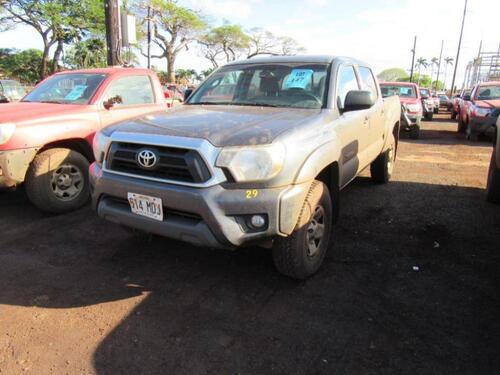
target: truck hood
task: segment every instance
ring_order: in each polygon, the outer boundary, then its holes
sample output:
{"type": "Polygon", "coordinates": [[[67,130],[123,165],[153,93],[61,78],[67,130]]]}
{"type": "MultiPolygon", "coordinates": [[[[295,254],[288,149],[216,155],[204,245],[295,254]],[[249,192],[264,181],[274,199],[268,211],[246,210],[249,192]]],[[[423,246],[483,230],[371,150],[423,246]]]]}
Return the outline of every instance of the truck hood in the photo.
{"type": "Polygon", "coordinates": [[[480,107],[487,108],[499,108],[500,106],[500,100],[498,99],[494,99],[496,100],[477,100],[473,103],[476,105],[480,107]]]}
{"type": "Polygon", "coordinates": [[[38,122],[45,117],[57,117],[70,114],[76,112],[81,112],[86,106],[79,105],[47,103],[25,102],[17,102],[13,103],[0,104],[0,123],[14,123],[21,126],[24,123],[30,123],[36,121],[38,122]]]}
{"type": "Polygon", "coordinates": [[[170,111],[154,113],[116,124],[108,128],[108,133],[114,131],[138,133],[157,135],[169,135],[174,136],[206,139],[216,147],[269,144],[279,135],[288,130],[308,123],[318,117],[321,113],[321,109],[305,109],[260,107],[221,105],[182,105],[170,111]]]}
{"type": "Polygon", "coordinates": [[[400,103],[403,104],[416,104],[420,102],[421,101],[417,98],[409,98],[399,97],[400,103]]]}

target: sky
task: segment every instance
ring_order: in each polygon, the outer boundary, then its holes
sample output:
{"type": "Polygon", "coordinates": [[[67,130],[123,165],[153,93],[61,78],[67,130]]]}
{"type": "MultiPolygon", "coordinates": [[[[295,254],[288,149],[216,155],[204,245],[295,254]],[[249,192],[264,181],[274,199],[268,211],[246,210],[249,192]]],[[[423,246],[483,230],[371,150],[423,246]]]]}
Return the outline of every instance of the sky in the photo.
{"type": "MultiPolygon", "coordinates": [[[[413,39],[417,35],[417,57],[425,57],[428,61],[433,57],[439,57],[441,41],[444,41],[443,57],[456,58],[456,54],[464,4],[463,0],[267,0],[179,0],[179,4],[203,13],[212,25],[217,26],[226,21],[242,25],[246,29],[260,27],[279,35],[293,37],[310,54],[328,54],[354,57],[368,62],[377,73],[387,68],[398,67],[410,70],[413,39]]],[[[469,0],[457,76],[458,87],[462,83],[467,62],[477,55],[481,39],[483,43],[483,51],[497,51],[500,43],[500,0],[469,0]]],[[[31,48],[41,48],[42,44],[40,36],[28,27],[19,27],[15,30],[0,33],[0,47],[31,48]]],[[[209,61],[199,55],[195,46],[180,54],[176,63],[176,68],[203,70],[211,66],[209,61]]],[[[152,64],[163,70],[167,67],[165,60],[154,59],[152,64]]],[[[448,69],[447,85],[451,84],[452,68],[448,69]]],[[[146,64],[145,59],[141,58],[141,66],[146,64]]]]}

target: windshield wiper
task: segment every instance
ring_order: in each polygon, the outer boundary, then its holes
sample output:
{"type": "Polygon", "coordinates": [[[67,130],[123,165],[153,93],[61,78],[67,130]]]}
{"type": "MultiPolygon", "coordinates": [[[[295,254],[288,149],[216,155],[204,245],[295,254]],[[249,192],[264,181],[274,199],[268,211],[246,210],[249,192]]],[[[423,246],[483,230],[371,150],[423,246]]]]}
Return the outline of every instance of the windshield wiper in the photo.
{"type": "Polygon", "coordinates": [[[290,106],[272,104],[268,103],[260,103],[242,102],[237,102],[232,104],[236,105],[247,106],[267,107],[288,107],[290,106]]]}
{"type": "Polygon", "coordinates": [[[234,105],[234,103],[230,102],[210,102],[206,101],[208,102],[199,102],[187,103],[185,104],[192,105],[234,105]]]}
{"type": "Polygon", "coordinates": [[[42,100],[44,101],[39,101],[39,103],[44,103],[59,104],[64,104],[66,103],[62,101],[50,100],[42,100]]]}

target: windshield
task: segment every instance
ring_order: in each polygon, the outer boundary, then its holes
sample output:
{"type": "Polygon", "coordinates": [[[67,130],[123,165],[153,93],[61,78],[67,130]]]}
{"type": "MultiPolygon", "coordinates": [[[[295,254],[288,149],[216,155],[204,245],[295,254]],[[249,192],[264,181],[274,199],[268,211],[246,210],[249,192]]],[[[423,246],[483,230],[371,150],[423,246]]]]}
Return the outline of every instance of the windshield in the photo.
{"type": "Polygon", "coordinates": [[[22,100],[25,102],[42,102],[66,104],[88,104],[97,89],[106,77],[106,74],[89,74],[69,73],[67,74],[59,74],[55,75],[43,82],[38,86],[22,100]]]}
{"type": "Polygon", "coordinates": [[[0,81],[0,93],[1,93],[6,96],[15,99],[19,99],[23,97],[26,93],[26,92],[24,88],[19,82],[12,80],[2,80],[4,81],[0,81]]]}
{"type": "Polygon", "coordinates": [[[416,92],[412,86],[407,86],[387,85],[383,85],[382,83],[381,88],[382,96],[385,97],[396,95],[406,98],[416,98],[416,92]]]}
{"type": "Polygon", "coordinates": [[[425,89],[420,89],[420,92],[421,96],[425,96],[429,97],[430,95],[430,94],[429,90],[425,89]]]}
{"type": "Polygon", "coordinates": [[[496,85],[494,86],[487,86],[479,87],[478,92],[477,99],[480,100],[491,100],[500,99],[500,85],[496,85]]]}
{"type": "Polygon", "coordinates": [[[322,108],[325,100],[328,65],[324,64],[305,65],[280,63],[282,64],[257,64],[239,65],[224,67],[212,74],[196,91],[191,97],[187,104],[213,104],[259,106],[303,108],[309,108],[313,109],[322,108]]]}

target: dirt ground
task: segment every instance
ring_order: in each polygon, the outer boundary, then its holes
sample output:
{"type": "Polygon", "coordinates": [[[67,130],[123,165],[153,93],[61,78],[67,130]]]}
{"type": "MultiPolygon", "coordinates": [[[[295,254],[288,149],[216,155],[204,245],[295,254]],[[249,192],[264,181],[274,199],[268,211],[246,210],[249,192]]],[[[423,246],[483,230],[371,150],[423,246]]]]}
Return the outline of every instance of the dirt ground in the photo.
{"type": "Polygon", "coordinates": [[[64,216],[47,216],[32,208],[22,190],[0,193],[0,374],[429,374],[492,374],[500,372],[500,207],[485,203],[485,181],[492,146],[487,142],[471,143],[456,133],[456,125],[441,115],[432,123],[425,123],[421,141],[411,141],[403,135],[393,182],[384,186],[376,186],[362,176],[342,192],[340,222],[334,230],[335,243],[319,273],[305,282],[296,282],[280,276],[273,267],[269,249],[248,248],[235,252],[208,250],[157,237],[146,243],[130,238],[121,228],[97,218],[89,207],[64,216]]]}

